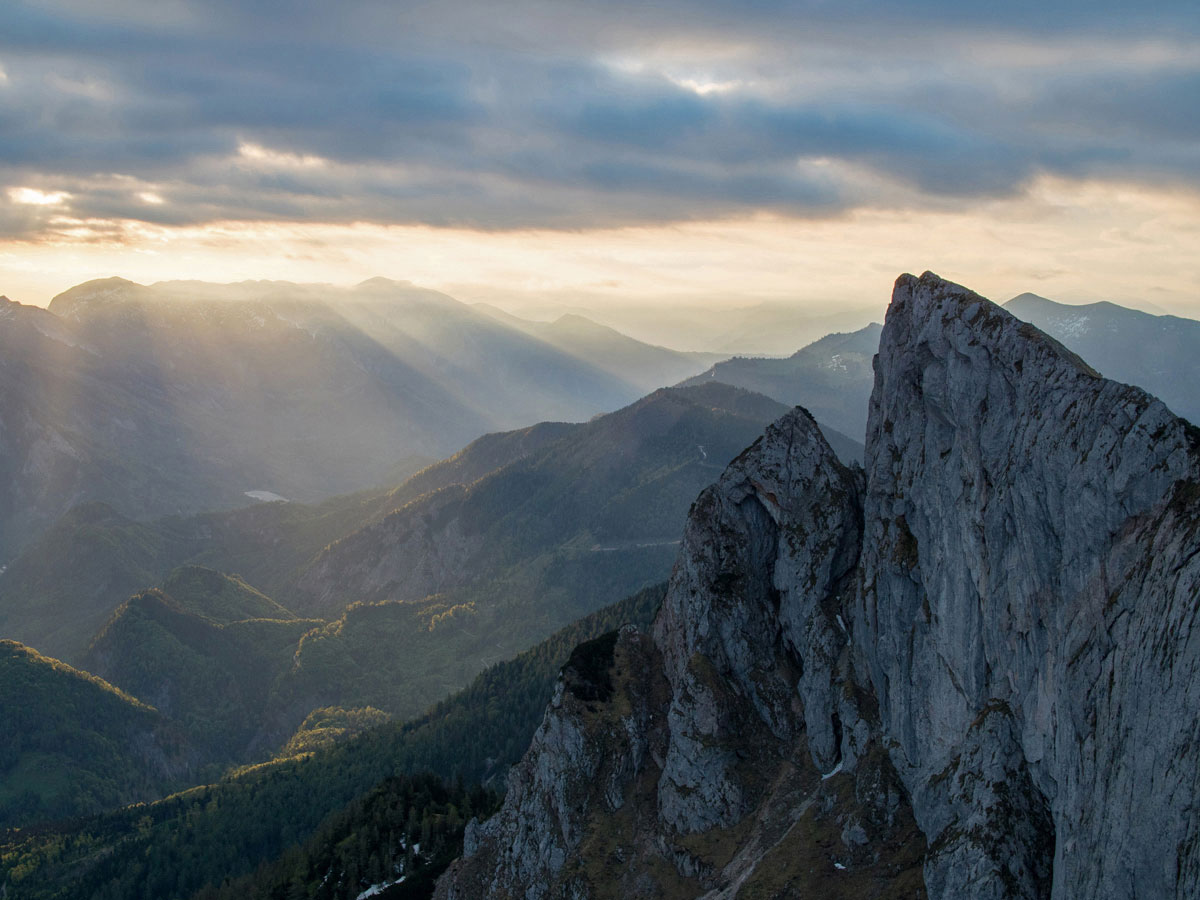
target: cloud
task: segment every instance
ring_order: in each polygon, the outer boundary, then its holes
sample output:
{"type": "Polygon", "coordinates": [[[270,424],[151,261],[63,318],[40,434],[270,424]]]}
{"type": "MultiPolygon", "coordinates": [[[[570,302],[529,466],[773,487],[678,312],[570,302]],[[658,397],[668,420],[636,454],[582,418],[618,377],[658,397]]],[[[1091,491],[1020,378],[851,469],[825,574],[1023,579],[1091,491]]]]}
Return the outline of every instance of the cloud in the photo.
{"type": "MultiPolygon", "coordinates": [[[[0,11],[0,180],[8,206],[20,206],[11,189],[37,190],[82,222],[126,218],[169,226],[235,219],[457,225],[488,229],[577,228],[718,218],[764,211],[802,217],[838,215],[848,210],[919,204],[945,206],[1019,194],[1040,174],[1200,185],[1200,31],[1193,5],[1166,0],[1138,12],[1119,2],[982,4],[935,2],[665,2],[653,4],[518,1],[501,7],[462,0],[404,9],[382,0],[289,4],[286,16],[268,0],[86,3],[81,0],[6,3],[0,11]]],[[[28,237],[53,226],[50,212],[0,213],[0,234],[28,237]]]]}
{"type": "Polygon", "coordinates": [[[34,188],[24,187],[14,187],[7,190],[7,194],[11,202],[20,205],[45,206],[60,206],[71,196],[64,191],[50,192],[44,192],[34,188]]]}

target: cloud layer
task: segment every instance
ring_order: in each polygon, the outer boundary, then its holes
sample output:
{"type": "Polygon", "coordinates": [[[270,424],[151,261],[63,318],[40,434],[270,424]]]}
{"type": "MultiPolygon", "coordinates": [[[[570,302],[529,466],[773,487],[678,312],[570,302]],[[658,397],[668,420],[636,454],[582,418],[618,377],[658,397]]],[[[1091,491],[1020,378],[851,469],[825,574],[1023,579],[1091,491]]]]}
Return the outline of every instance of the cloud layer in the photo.
{"type": "Polygon", "coordinates": [[[774,2],[478,3],[302,2],[13,0],[0,7],[0,238],[103,234],[114,220],[181,226],[233,220],[569,229],[724,218],[762,212],[809,219],[869,208],[963,208],[984,199],[1019,195],[1039,175],[1200,188],[1200,17],[1193,2],[1158,2],[1148,11],[1126,3],[774,2]]]}

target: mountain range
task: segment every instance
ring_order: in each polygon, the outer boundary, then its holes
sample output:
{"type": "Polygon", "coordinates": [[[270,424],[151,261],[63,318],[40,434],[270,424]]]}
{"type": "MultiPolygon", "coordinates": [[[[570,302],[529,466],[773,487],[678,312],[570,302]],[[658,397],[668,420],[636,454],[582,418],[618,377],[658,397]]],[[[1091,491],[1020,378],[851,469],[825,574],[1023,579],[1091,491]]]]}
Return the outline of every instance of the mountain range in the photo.
{"type": "MultiPolygon", "coordinates": [[[[415,715],[471,679],[484,666],[518,653],[565,624],[668,576],[690,501],[785,407],[759,395],[714,383],[658,391],[624,409],[578,425],[550,423],[485,437],[388,491],[364,492],[314,505],[273,503],[222,513],[134,522],[96,504],[78,508],[14,561],[0,583],[0,611],[6,633],[80,667],[155,709],[187,744],[190,777],[212,778],[228,765],[261,761],[318,726],[304,723],[318,709],[341,720],[415,715]]],[[[861,447],[831,431],[850,457],[861,457],[861,447]]]]}
{"type": "MultiPolygon", "coordinates": [[[[611,328],[645,343],[692,351],[703,351],[723,358],[731,356],[784,356],[830,333],[858,330],[878,317],[882,306],[851,306],[833,301],[823,306],[774,300],[729,308],[726,297],[714,298],[677,297],[656,302],[630,302],[608,296],[594,299],[584,296],[579,303],[518,307],[523,315],[535,319],[558,319],[564,316],[582,318],[611,328]]],[[[478,306],[493,309],[485,303],[478,306]]]]}
{"type": "MultiPolygon", "coordinates": [[[[585,423],[549,422],[484,435],[432,466],[415,453],[379,462],[377,486],[322,499],[161,516],[84,498],[0,568],[0,630],[6,637],[0,683],[4,720],[18,723],[0,762],[0,824],[40,826],[0,841],[0,884],[15,897],[124,896],[153,882],[164,896],[342,896],[327,890],[430,895],[434,878],[462,848],[439,896],[931,896],[1132,896],[1131,885],[1187,895],[1198,879],[1187,773],[1197,771],[1188,715],[1165,726],[1166,710],[1194,703],[1191,595],[1200,433],[1141,390],[1105,380],[1076,352],[1096,355],[1106,374],[1175,393],[1174,410],[1187,408],[1189,323],[1101,304],[1069,308],[1026,294],[1005,305],[1063,342],[930,273],[899,280],[885,325],[825,337],[782,359],[714,359],[645,345],[578,316],[537,323],[377,279],[332,302],[321,286],[98,283],[59,296],[50,312],[10,304],[0,311],[46,355],[34,377],[10,360],[26,436],[86,402],[131,402],[147,420],[204,422],[200,372],[214,372],[221,416],[264,376],[264,358],[294,338],[273,332],[257,346],[243,337],[273,315],[363,362],[359,334],[436,384],[472,393],[466,359],[504,366],[504,354],[524,340],[635,396],[677,374],[712,368],[585,423]],[[76,823],[45,824],[208,782],[173,799],[76,823]],[[494,786],[527,747],[498,814],[482,824],[499,799],[470,785],[494,786]],[[1176,850],[1152,866],[1150,819],[1176,850]],[[378,836],[390,814],[406,818],[392,839],[378,836]],[[1121,341],[1160,345],[1160,353],[1123,351],[1121,341]],[[560,628],[558,637],[499,665],[560,628]],[[22,403],[46,412],[32,426],[22,403]]],[[[83,484],[114,445],[96,431],[70,448],[83,484]]],[[[556,385],[524,400],[523,415],[554,401],[556,385]]],[[[312,378],[332,387],[351,370],[334,367],[312,378]]],[[[477,410],[508,403],[495,384],[477,410]]],[[[279,496],[262,480],[256,497],[279,496]]]]}
{"type": "Polygon", "coordinates": [[[568,322],[570,334],[544,339],[473,309],[443,294],[377,278],[350,289],[272,282],[214,285],[197,282],[168,282],[146,287],[119,278],[85,283],[53,298],[47,310],[0,300],[0,565],[74,505],[99,500],[133,518],[225,508],[250,502],[247,496],[311,501],[388,482],[393,483],[483,434],[549,420],[586,420],[703,369],[712,357],[693,357],[638,343],[588,323],[568,322]],[[611,351],[620,369],[593,362],[611,351]]]}
{"type": "Polygon", "coordinates": [[[704,372],[684,381],[683,385],[697,385],[713,382],[725,383],[763,394],[789,406],[802,405],[823,424],[844,434],[856,437],[865,433],[867,408],[873,382],[872,360],[878,347],[881,326],[873,323],[855,332],[829,334],[784,358],[738,357],[716,363],[704,372]]]}

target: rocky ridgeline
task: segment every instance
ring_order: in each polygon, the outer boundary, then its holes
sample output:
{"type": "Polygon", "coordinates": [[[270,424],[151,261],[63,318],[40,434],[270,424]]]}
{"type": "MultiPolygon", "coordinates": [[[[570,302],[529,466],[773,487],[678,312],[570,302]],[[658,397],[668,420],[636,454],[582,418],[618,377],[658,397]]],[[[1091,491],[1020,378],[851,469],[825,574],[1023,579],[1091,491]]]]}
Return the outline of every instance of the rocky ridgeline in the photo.
{"type": "Polygon", "coordinates": [[[1195,630],[1200,587],[1200,433],[1144,392],[1102,379],[1064,347],[975,294],[930,275],[899,278],[882,335],[868,425],[866,471],[842,467],[803,409],[781,418],[695,502],[666,601],[649,636],[630,629],[577,648],[527,755],[513,773],[502,812],[468,830],[465,854],[439,883],[438,897],[869,897],[1001,898],[1188,897],[1200,890],[1200,631],[1195,630]]]}

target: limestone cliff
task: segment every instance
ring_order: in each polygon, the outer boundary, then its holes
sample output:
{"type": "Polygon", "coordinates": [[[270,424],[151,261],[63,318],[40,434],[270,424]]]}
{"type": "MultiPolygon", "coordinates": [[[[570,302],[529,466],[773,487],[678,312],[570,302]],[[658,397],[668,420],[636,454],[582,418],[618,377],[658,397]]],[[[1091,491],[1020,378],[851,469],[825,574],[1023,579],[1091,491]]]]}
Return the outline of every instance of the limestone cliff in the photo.
{"type": "Polygon", "coordinates": [[[666,601],[649,636],[630,629],[577,650],[498,816],[469,830],[465,853],[439,884],[439,897],[895,897],[980,898],[1194,896],[1199,889],[1200,632],[1194,632],[1200,581],[1200,434],[1143,391],[1102,379],[1062,346],[969,291],[928,274],[899,278],[881,338],[868,425],[866,471],[843,468],[802,409],[778,421],[694,503],[666,601]]]}

